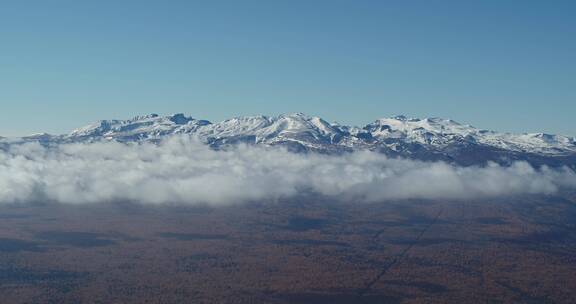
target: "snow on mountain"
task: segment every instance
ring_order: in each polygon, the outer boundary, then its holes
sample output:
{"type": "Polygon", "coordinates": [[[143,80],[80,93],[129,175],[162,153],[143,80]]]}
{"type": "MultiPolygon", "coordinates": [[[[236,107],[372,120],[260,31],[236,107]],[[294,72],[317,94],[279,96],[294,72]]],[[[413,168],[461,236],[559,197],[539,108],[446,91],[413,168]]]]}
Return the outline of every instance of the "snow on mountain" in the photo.
{"type": "Polygon", "coordinates": [[[163,117],[156,114],[142,116],[138,116],[128,120],[102,120],[96,123],[74,130],[68,135],[64,136],[65,141],[77,141],[86,140],[91,141],[103,139],[120,141],[124,142],[129,141],[135,141],[153,139],[158,139],[164,136],[181,133],[192,133],[202,126],[210,124],[210,122],[203,120],[198,120],[179,114],[163,117]]]}
{"type": "Polygon", "coordinates": [[[162,117],[155,114],[139,116],[126,120],[103,120],[75,130],[65,135],[38,134],[19,139],[23,141],[35,141],[47,144],[62,142],[90,142],[108,140],[123,142],[158,141],[167,136],[178,134],[188,134],[197,138],[215,148],[238,143],[270,145],[283,145],[294,151],[338,152],[367,149],[398,156],[455,161],[466,159],[466,163],[471,163],[492,160],[498,161],[511,156],[515,159],[541,159],[549,157],[568,157],[569,161],[576,160],[576,138],[538,133],[534,134],[512,134],[483,130],[448,119],[436,118],[417,119],[400,116],[379,119],[363,127],[356,127],[330,123],[318,117],[311,117],[301,113],[294,113],[275,116],[251,116],[237,117],[214,123],[178,114],[162,117]]]}
{"type": "Polygon", "coordinates": [[[420,119],[414,118],[409,119],[403,116],[380,119],[366,127],[375,138],[386,139],[396,138],[408,142],[418,143],[439,148],[453,144],[457,142],[483,145],[516,152],[547,154],[576,153],[576,140],[565,136],[542,134],[520,134],[500,133],[492,131],[478,129],[468,125],[464,125],[449,119],[433,118],[420,119]]]}
{"type": "Polygon", "coordinates": [[[291,143],[318,149],[328,146],[337,142],[342,136],[342,132],[327,122],[317,117],[309,117],[301,113],[296,113],[292,114],[287,114],[274,117],[261,116],[239,117],[208,125],[198,129],[197,135],[201,138],[205,138],[210,142],[224,142],[232,140],[244,141],[249,143],[266,144],[291,143]]]}

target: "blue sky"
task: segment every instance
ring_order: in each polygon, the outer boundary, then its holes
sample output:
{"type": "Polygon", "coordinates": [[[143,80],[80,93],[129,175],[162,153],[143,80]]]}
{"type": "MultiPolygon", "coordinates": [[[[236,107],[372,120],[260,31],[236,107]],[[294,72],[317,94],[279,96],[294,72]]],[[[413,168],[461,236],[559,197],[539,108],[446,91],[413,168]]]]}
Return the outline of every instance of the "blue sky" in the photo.
{"type": "Polygon", "coordinates": [[[179,112],[214,121],[239,115],[303,112],[339,122],[360,125],[381,117],[399,114],[416,117],[436,116],[450,118],[479,127],[512,132],[547,132],[576,136],[576,17],[576,1],[337,1],[298,1],[129,1],[33,1],[0,1],[0,135],[11,136],[41,132],[62,133],[99,119],[124,118],[150,113],[167,114],[179,112]]]}

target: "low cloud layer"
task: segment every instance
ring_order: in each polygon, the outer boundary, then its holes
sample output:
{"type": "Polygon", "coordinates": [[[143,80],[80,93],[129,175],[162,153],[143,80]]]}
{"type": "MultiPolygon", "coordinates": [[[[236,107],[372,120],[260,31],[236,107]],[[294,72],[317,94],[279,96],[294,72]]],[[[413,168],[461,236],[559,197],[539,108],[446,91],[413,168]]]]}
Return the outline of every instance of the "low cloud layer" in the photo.
{"type": "Polygon", "coordinates": [[[492,165],[484,167],[457,167],[441,162],[432,163],[407,160],[390,159],[380,154],[369,152],[357,152],[340,156],[290,153],[280,149],[241,146],[228,151],[214,151],[190,138],[171,138],[158,145],[148,144],[93,143],[89,144],[68,144],[47,148],[31,143],[11,146],[5,151],[0,151],[0,203],[47,201],[65,203],[90,203],[120,201],[129,201],[153,204],[160,203],[187,203],[230,204],[248,201],[274,200],[311,192],[340,199],[375,202],[396,199],[472,199],[527,194],[551,194],[562,188],[576,188],[576,174],[569,169],[535,169],[525,163],[519,162],[507,167],[492,165]]]}

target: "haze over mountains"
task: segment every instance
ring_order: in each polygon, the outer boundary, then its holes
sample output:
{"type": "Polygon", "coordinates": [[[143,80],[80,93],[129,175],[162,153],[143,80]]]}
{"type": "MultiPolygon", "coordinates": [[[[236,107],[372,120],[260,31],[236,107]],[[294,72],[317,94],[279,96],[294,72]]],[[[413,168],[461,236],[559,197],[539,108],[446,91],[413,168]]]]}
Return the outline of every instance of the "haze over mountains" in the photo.
{"type": "Polygon", "coordinates": [[[379,152],[392,157],[403,157],[422,160],[440,160],[461,165],[482,165],[489,161],[506,164],[519,160],[527,161],[535,165],[572,166],[576,163],[576,138],[542,133],[522,134],[512,134],[483,130],[448,119],[436,118],[417,119],[400,116],[379,119],[362,127],[347,126],[328,122],[320,117],[311,117],[301,113],[272,116],[252,116],[238,117],[215,123],[178,114],[162,117],[155,114],[139,116],[126,120],[103,120],[77,129],[68,134],[62,135],[39,134],[17,139],[0,139],[4,145],[17,142],[39,142],[45,145],[64,143],[96,142],[101,141],[136,142],[158,142],[173,135],[180,134],[190,135],[213,148],[220,149],[240,143],[273,146],[283,146],[294,152],[306,152],[339,153],[360,150],[369,150],[379,152]]]}

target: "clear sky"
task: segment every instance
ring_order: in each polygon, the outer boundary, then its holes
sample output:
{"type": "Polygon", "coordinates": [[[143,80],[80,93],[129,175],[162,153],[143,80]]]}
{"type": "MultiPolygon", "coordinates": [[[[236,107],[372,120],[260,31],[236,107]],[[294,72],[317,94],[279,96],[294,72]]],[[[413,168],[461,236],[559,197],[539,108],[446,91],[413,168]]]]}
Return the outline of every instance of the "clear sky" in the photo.
{"type": "Polygon", "coordinates": [[[266,114],[271,115],[288,112],[303,112],[343,123],[360,125],[382,117],[400,114],[416,117],[436,116],[450,118],[479,127],[512,132],[547,132],[576,136],[576,1],[485,0],[471,1],[374,1],[348,0],[177,1],[117,0],[110,1],[0,0],[0,135],[13,136],[37,132],[62,133],[100,119],[123,118],[152,113],[165,114],[183,112],[194,117],[216,121],[238,115],[266,114]]]}

